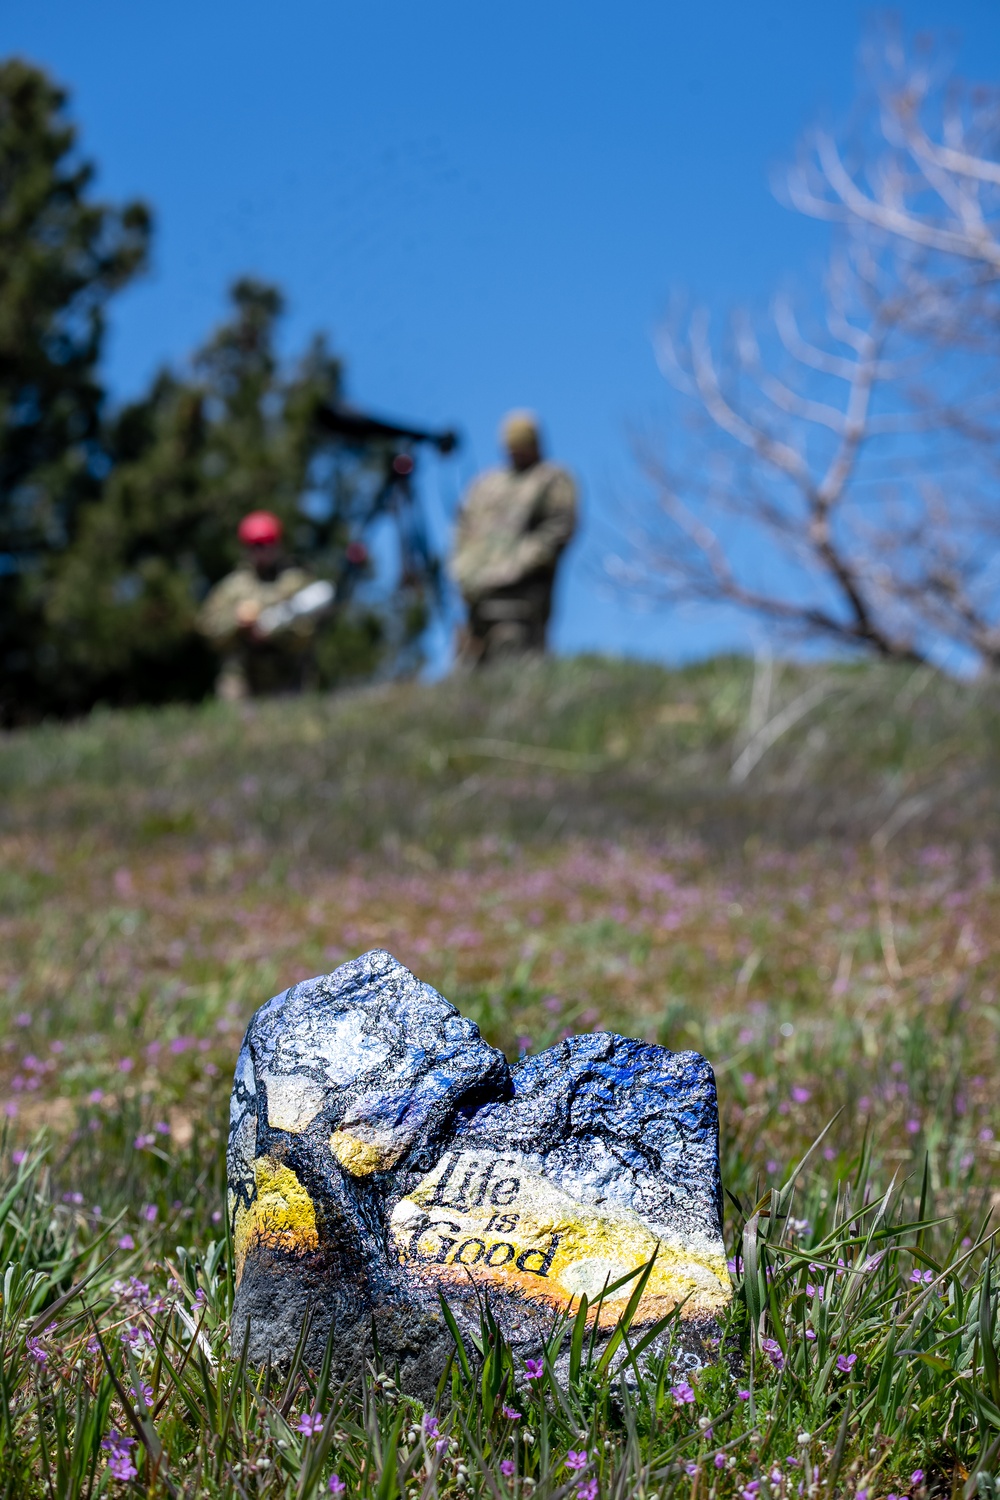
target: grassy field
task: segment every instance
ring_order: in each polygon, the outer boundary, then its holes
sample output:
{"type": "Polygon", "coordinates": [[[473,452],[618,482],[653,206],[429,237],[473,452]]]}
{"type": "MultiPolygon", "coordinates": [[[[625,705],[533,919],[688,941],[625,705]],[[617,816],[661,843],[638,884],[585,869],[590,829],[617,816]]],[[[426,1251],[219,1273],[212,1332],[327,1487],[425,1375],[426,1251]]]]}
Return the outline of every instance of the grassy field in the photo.
{"type": "Polygon", "coordinates": [[[441,1495],[593,1500],[676,1492],[694,1500],[995,1493],[1000,1464],[1000,1370],[989,1250],[1000,1185],[996,1083],[1000,995],[1000,890],[994,870],[1000,834],[1000,684],[960,685],[919,669],[776,667],[723,660],[674,674],[644,665],[580,660],[429,686],[391,686],[336,698],[98,716],[0,739],[1,1107],[7,1116],[0,1189],[1,1495],[308,1496],[344,1492],[377,1500],[441,1495]],[[625,1389],[578,1344],[574,1380],[528,1380],[487,1328],[484,1362],[457,1360],[435,1411],[420,1411],[376,1368],[363,1392],[330,1390],[323,1371],[243,1369],[225,1343],[231,1288],[222,1155],[231,1069],[247,1017],[274,990],[381,945],[446,994],[512,1057],[577,1031],[605,1027],[706,1053],[719,1079],[727,1226],[737,1284],[725,1361],[687,1386],[665,1366],[625,1389]],[[792,1170],[828,1126],[793,1186],[792,1170]]]}

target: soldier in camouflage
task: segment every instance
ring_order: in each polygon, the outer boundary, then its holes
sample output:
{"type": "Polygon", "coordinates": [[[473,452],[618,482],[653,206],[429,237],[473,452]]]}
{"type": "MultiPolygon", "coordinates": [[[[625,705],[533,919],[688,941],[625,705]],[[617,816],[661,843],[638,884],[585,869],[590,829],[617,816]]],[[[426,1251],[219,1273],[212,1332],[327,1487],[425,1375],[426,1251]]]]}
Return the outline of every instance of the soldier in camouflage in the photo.
{"type": "Polygon", "coordinates": [[[468,623],[459,640],[458,658],[464,665],[480,665],[506,656],[545,651],[557,561],[574,533],[576,521],[576,485],[567,470],[543,459],[538,422],[531,412],[513,412],[505,419],[500,434],[509,458],[509,467],[486,472],[473,481],[459,513],[451,570],[468,608],[468,623]]]}
{"type": "Polygon", "coordinates": [[[281,628],[262,633],[258,623],[262,612],[299,594],[312,580],[305,570],[288,562],[282,551],[282,525],[277,517],[266,511],[256,511],[243,518],[238,533],[245,554],[243,564],[213,587],[204,601],[198,617],[198,629],[222,659],[216,685],[217,696],[230,702],[264,694],[301,690],[309,675],[311,645],[317,618],[297,616],[281,628]]]}

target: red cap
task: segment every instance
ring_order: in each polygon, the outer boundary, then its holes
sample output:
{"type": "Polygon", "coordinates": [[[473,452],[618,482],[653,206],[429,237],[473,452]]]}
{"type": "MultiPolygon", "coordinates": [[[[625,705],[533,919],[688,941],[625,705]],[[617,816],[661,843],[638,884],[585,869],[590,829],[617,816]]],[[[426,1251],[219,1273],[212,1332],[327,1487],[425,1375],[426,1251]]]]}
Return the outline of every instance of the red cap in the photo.
{"type": "Polygon", "coordinates": [[[276,544],[281,541],[283,529],[279,518],[272,513],[262,510],[252,512],[244,517],[238,526],[238,535],[240,542],[247,546],[259,545],[263,546],[276,544]]]}

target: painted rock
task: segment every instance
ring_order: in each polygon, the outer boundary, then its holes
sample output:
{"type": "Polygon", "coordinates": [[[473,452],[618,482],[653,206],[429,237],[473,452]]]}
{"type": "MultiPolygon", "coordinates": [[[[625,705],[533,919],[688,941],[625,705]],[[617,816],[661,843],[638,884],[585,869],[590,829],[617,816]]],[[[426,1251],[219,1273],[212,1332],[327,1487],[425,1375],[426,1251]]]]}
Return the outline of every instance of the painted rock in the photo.
{"type": "Polygon", "coordinates": [[[614,1284],[654,1260],[632,1327],[646,1327],[680,1304],[679,1363],[701,1364],[718,1338],[717,1318],[731,1294],[721,1230],[717,1108],[713,1073],[704,1058],[604,1033],[574,1037],[513,1068],[453,1006],[384,951],[373,951],[326,976],[300,983],[262,1006],[248,1027],[235,1074],[228,1155],[229,1209],[236,1263],[235,1341],[248,1336],[252,1361],[290,1359],[308,1318],[307,1355],[315,1360],[326,1344],[332,1324],[339,1373],[347,1374],[377,1341],[379,1358],[416,1395],[429,1399],[453,1347],[440,1307],[443,1293],[462,1328],[478,1331],[483,1295],[520,1356],[535,1355],[558,1313],[601,1300],[599,1339],[615,1325],[636,1283],[614,1284]]]}

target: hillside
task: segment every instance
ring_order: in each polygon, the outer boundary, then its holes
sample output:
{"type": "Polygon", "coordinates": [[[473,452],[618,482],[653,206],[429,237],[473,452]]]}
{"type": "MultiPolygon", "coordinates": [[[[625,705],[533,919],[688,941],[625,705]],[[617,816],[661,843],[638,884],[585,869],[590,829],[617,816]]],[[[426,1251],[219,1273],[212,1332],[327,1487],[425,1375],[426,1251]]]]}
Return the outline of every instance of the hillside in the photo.
{"type": "Polygon", "coordinates": [[[104,1431],[88,1402],[120,1403],[79,1307],[41,1314],[85,1270],[112,1368],[129,1383],[117,1330],[141,1326],[165,1467],[153,1494],[315,1496],[331,1451],[352,1492],[369,1500],[514,1496],[498,1463],[515,1439],[456,1376],[454,1412],[475,1409],[474,1431],[439,1411],[456,1447],[408,1479],[423,1451],[385,1384],[363,1406],[302,1374],[268,1396],[226,1351],[231,1275],[224,1229],[224,1148],[230,1079],[240,1037],[252,1011],[274,991],[379,945],[437,987],[514,1058],[577,1031],[606,1028],[706,1054],[718,1079],[727,1242],[738,1278],[727,1364],[693,1381],[691,1400],[671,1396],[671,1376],[643,1389],[630,1416],[604,1376],[565,1393],[549,1380],[521,1403],[540,1446],[516,1448],[525,1499],[568,1500],[563,1449],[599,1453],[600,1493],[736,1497],[855,1496],[958,1494],[1000,1425],[1000,1368],[978,1354],[995,1313],[979,1292],[999,1188],[995,1087],[1000,1031],[1000,885],[996,878],[999,689],[884,667],[762,669],[722,660],[675,673],[636,663],[575,659],[432,685],[381,686],[344,697],[98,715],[0,738],[0,1262],[17,1262],[26,1312],[0,1319],[9,1419],[0,1425],[0,1470],[10,1495],[88,1494],[104,1431]],[[78,1433],[72,1451],[51,1440],[79,1480],[43,1482],[38,1433],[78,1433]],[[284,1421],[293,1408],[338,1412],[322,1454],[284,1421]],[[194,1316],[206,1319],[196,1378],[173,1373],[190,1350],[194,1316]],[[827,1126],[792,1199],[770,1199],[827,1126]],[[765,1261],[745,1280],[740,1257],[765,1240],[765,1261]],[[749,1308],[763,1333],[750,1352],[749,1308]]]}
{"type": "Polygon", "coordinates": [[[636,662],[584,659],[554,661],[429,685],[387,685],[341,695],[151,711],[100,713],[74,726],[54,725],[0,737],[0,830],[88,834],[137,850],[179,838],[196,846],[252,842],[330,867],[366,851],[453,864],[483,835],[535,845],[569,837],[659,837],[693,831],[715,847],[732,849],[748,837],[795,844],[818,837],[995,840],[1000,827],[1000,683],[961,684],[924,669],[872,666],[759,669],[742,660],[720,660],[674,672],[636,662]]]}

